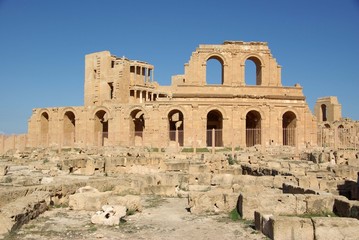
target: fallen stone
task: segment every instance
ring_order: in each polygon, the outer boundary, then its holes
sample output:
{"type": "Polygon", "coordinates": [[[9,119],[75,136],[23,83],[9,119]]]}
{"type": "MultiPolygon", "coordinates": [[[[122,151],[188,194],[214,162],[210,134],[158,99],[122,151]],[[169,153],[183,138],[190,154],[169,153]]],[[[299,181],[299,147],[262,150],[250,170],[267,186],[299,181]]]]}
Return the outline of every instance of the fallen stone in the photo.
{"type": "Polygon", "coordinates": [[[126,214],[127,209],[125,206],[117,205],[106,205],[102,206],[102,211],[99,211],[94,214],[91,218],[91,222],[94,224],[104,225],[111,226],[118,225],[120,221],[120,219],[127,215],[126,214]]]}

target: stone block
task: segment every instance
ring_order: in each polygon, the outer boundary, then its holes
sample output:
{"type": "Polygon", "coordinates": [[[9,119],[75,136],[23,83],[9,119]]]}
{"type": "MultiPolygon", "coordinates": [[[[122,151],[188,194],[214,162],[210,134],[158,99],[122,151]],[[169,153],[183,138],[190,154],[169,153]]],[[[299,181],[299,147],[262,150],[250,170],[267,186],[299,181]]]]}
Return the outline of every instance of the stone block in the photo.
{"type": "Polygon", "coordinates": [[[189,206],[191,213],[197,214],[204,213],[210,213],[229,212],[236,207],[237,199],[237,194],[224,193],[221,191],[213,190],[213,191],[202,193],[204,192],[190,192],[188,197],[189,201],[189,206]]]}
{"type": "Polygon", "coordinates": [[[330,194],[326,195],[316,195],[306,194],[305,197],[307,208],[306,212],[309,213],[313,213],[311,214],[317,213],[317,214],[333,212],[334,202],[334,196],[330,194]]]}
{"type": "Polygon", "coordinates": [[[122,218],[127,215],[126,214],[126,210],[127,210],[125,206],[117,205],[105,205],[102,207],[102,211],[98,211],[91,217],[91,221],[94,225],[95,224],[110,226],[114,226],[119,224],[121,218],[122,218]]]}
{"type": "Polygon", "coordinates": [[[0,165],[0,176],[4,176],[8,173],[9,167],[5,165],[0,165]]]}
{"type": "Polygon", "coordinates": [[[212,176],[211,183],[212,186],[217,186],[225,188],[230,188],[232,186],[233,180],[233,175],[229,174],[216,174],[212,176]]]}
{"type": "Polygon", "coordinates": [[[255,211],[254,216],[255,214],[255,226],[256,230],[262,232],[264,235],[269,236],[271,231],[270,221],[269,221],[272,216],[273,218],[273,214],[271,213],[265,212],[261,212],[255,211]]]}
{"type": "Polygon", "coordinates": [[[255,195],[249,196],[245,194],[241,193],[239,197],[238,202],[237,209],[240,215],[245,219],[254,220],[254,211],[266,211],[271,212],[276,215],[277,214],[297,214],[298,211],[297,206],[297,200],[295,196],[291,194],[271,194],[273,195],[265,194],[255,195]]]}
{"type": "Polygon", "coordinates": [[[110,196],[107,201],[109,205],[121,205],[126,207],[128,211],[134,211],[141,212],[143,208],[141,202],[141,197],[139,196],[131,195],[128,195],[124,196],[110,196]]]}
{"type": "Polygon", "coordinates": [[[272,239],[279,240],[286,240],[290,239],[301,240],[313,240],[314,232],[312,223],[311,219],[307,218],[292,217],[282,216],[276,216],[274,217],[270,217],[268,227],[269,225],[268,237],[272,239]]]}
{"type": "Polygon", "coordinates": [[[103,205],[107,204],[107,201],[112,192],[84,192],[82,193],[76,193],[72,195],[69,196],[69,207],[74,210],[98,211],[103,205]]]}
{"type": "Polygon", "coordinates": [[[358,238],[359,220],[351,218],[341,218],[333,217],[335,218],[325,217],[314,217],[312,219],[314,226],[314,235],[316,240],[335,240],[340,239],[353,240],[357,240],[358,238]]]}
{"type": "Polygon", "coordinates": [[[336,215],[342,217],[349,217],[350,215],[351,205],[351,201],[347,199],[344,197],[336,197],[334,201],[334,205],[333,210],[336,215]]]}

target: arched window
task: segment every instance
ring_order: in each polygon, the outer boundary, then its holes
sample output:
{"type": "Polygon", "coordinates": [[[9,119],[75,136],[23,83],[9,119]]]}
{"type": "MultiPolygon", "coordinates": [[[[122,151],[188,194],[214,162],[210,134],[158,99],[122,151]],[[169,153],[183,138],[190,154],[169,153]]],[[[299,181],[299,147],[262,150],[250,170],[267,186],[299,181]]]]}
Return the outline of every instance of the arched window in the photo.
{"type": "Polygon", "coordinates": [[[322,117],[322,121],[327,121],[327,106],[324,104],[321,105],[322,117]]]}
{"type": "Polygon", "coordinates": [[[293,112],[289,111],[288,111],[284,113],[282,118],[283,136],[283,145],[294,146],[296,145],[296,120],[297,122],[296,116],[293,112]]]}
{"type": "Polygon", "coordinates": [[[261,85],[262,83],[262,65],[259,59],[255,57],[250,57],[246,60],[245,65],[245,79],[246,85],[261,85]]]}
{"type": "Polygon", "coordinates": [[[75,128],[76,124],[75,119],[75,115],[72,111],[68,111],[64,114],[63,123],[63,145],[66,146],[72,146],[72,145],[75,141],[75,128]]]}
{"type": "Polygon", "coordinates": [[[256,145],[261,144],[261,116],[259,112],[253,110],[249,112],[248,112],[246,116],[246,143],[247,147],[250,147],[256,145]]]}
{"type": "Polygon", "coordinates": [[[49,140],[49,117],[48,113],[44,112],[41,114],[40,123],[40,129],[41,133],[40,136],[41,140],[40,141],[42,146],[48,146],[49,140]]]}
{"type": "Polygon", "coordinates": [[[104,146],[106,142],[108,139],[108,131],[109,127],[108,120],[108,116],[105,110],[99,110],[95,115],[95,124],[94,128],[95,138],[95,144],[96,142],[98,146],[104,146]]]}
{"type": "Polygon", "coordinates": [[[224,78],[223,61],[220,57],[216,56],[215,56],[208,58],[206,65],[206,82],[207,84],[218,85],[222,85],[224,82],[224,78]]]}
{"type": "Polygon", "coordinates": [[[223,118],[223,117],[220,111],[216,110],[211,110],[207,115],[207,135],[206,133],[207,139],[207,146],[213,146],[213,137],[214,139],[214,146],[223,146],[222,138],[223,118]],[[214,131],[214,136],[213,134],[214,131]]]}
{"type": "Polygon", "coordinates": [[[183,146],[184,142],[184,120],[182,112],[178,110],[172,110],[168,115],[168,124],[169,136],[170,144],[172,143],[170,142],[178,143],[179,146],[183,146]]]}
{"type": "Polygon", "coordinates": [[[145,124],[144,113],[142,110],[136,109],[137,110],[133,110],[130,115],[130,141],[132,145],[137,146],[142,146],[143,144],[143,133],[145,128],[145,124]]]}

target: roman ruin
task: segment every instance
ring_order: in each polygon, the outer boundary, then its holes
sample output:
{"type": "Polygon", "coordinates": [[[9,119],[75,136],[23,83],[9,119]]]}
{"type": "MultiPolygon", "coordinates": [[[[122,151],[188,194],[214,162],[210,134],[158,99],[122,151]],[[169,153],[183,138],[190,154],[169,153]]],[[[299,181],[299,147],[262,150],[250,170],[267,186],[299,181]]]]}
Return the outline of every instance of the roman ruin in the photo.
{"type": "Polygon", "coordinates": [[[0,238],[41,239],[144,239],[267,239],[356,239],[359,225],[359,122],[342,117],[341,106],[337,98],[333,96],[318,98],[312,115],[300,85],[282,86],[281,69],[265,42],[226,41],[219,45],[199,45],[184,66],[184,74],[173,76],[171,86],[161,86],[155,81],[154,66],[146,62],[117,57],[106,51],[87,54],[85,59],[84,106],[48,107],[34,109],[28,123],[28,134],[0,137],[0,238]],[[221,65],[221,78],[215,85],[209,80],[208,61],[215,61],[221,65]],[[255,83],[249,82],[245,73],[248,60],[255,65],[255,83]]]}

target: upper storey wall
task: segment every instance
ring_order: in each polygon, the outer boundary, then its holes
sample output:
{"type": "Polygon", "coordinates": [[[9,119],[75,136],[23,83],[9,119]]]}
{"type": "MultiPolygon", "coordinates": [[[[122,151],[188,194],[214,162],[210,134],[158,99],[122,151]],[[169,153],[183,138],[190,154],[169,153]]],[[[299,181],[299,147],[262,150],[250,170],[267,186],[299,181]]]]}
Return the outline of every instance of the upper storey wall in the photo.
{"type": "Polygon", "coordinates": [[[148,88],[148,87],[153,88],[151,83],[153,80],[153,73],[154,67],[148,63],[130,60],[124,57],[120,58],[111,55],[109,51],[103,51],[86,55],[85,60],[85,72],[84,95],[84,100],[85,106],[96,105],[103,105],[104,102],[119,103],[129,103],[130,95],[130,88],[137,86],[148,88]]]}
{"type": "Polygon", "coordinates": [[[185,71],[184,75],[177,76],[173,78],[173,84],[178,85],[194,85],[201,86],[206,85],[206,69],[208,60],[215,59],[222,65],[222,84],[229,86],[246,86],[245,75],[245,64],[247,60],[252,60],[256,67],[256,85],[265,86],[281,86],[281,67],[277,64],[276,59],[272,57],[270,50],[265,42],[247,42],[227,41],[220,45],[200,45],[192,55],[189,61],[185,66],[185,71]]]}

